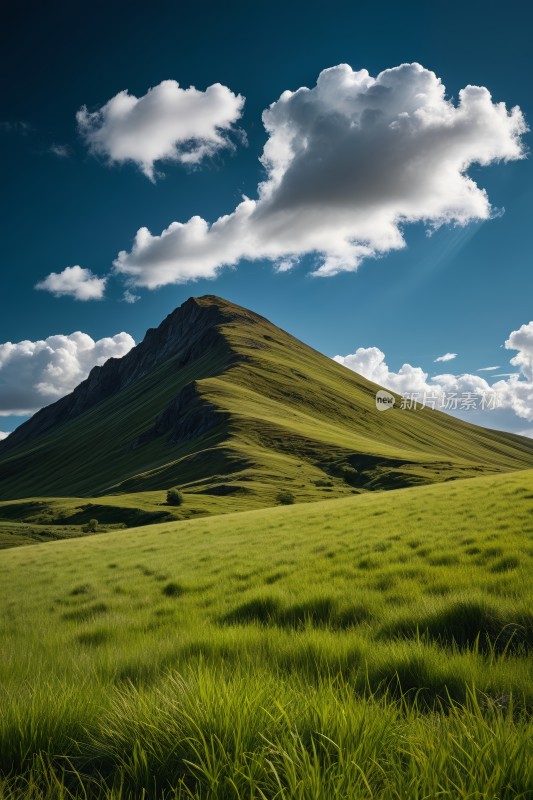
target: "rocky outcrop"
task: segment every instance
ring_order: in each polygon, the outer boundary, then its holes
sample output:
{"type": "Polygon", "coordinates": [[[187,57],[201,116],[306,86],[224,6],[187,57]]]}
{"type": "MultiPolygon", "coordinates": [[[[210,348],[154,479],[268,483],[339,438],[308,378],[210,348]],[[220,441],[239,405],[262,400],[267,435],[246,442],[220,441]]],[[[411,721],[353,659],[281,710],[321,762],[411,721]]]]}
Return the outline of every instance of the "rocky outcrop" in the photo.
{"type": "Polygon", "coordinates": [[[219,410],[202,397],[198,389],[198,383],[194,381],[186,386],[159,415],[155,423],[151,428],[134,439],[131,445],[132,450],[161,436],[166,436],[167,441],[172,444],[177,444],[202,435],[222,423],[228,416],[219,410]]]}

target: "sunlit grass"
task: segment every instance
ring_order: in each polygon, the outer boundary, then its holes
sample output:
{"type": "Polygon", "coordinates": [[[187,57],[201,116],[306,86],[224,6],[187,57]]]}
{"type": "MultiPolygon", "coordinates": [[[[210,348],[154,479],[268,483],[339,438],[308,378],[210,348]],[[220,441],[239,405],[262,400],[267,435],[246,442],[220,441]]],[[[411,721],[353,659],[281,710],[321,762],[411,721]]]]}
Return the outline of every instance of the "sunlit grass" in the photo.
{"type": "Polygon", "coordinates": [[[532,798],[531,744],[533,612],[533,473],[521,473],[142,528],[5,551],[0,554],[0,775],[0,798],[127,798],[149,797],[326,799],[335,798],[503,798],[532,798]]]}

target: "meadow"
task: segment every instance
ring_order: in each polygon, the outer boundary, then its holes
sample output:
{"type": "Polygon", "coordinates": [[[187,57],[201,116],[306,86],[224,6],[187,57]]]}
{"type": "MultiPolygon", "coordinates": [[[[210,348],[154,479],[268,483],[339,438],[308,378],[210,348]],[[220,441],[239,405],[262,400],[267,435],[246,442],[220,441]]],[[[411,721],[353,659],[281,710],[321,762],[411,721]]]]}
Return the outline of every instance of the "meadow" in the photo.
{"type": "Polygon", "coordinates": [[[168,523],[6,550],[0,552],[0,799],[9,800],[164,798],[260,798],[264,800],[401,799],[523,800],[533,797],[531,650],[533,646],[533,470],[168,523]]]}

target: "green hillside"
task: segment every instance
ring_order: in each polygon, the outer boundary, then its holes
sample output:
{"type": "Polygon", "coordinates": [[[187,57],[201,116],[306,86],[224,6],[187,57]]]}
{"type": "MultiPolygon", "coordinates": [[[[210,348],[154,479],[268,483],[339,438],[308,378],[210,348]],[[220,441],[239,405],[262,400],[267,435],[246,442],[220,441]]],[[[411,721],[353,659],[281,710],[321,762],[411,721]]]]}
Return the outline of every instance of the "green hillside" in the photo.
{"type": "Polygon", "coordinates": [[[0,640],[0,796],[5,800],[168,798],[275,798],[303,800],[420,798],[522,800],[532,797],[531,745],[533,613],[533,470],[386,492],[373,492],[338,500],[164,524],[0,552],[0,640]]]}
{"type": "Polygon", "coordinates": [[[256,314],[213,296],[189,299],[122,360],[113,359],[94,371],[70,396],[43,410],[0,444],[0,500],[57,497],[88,498],[108,497],[108,506],[129,507],[134,494],[139,496],[133,504],[142,511],[165,513],[164,490],[179,485],[188,496],[188,505],[180,512],[209,513],[274,505],[279,490],[290,490],[298,502],[363,491],[407,486],[533,466],[533,442],[520,436],[481,429],[427,408],[409,411],[398,406],[382,414],[375,409],[375,385],[315,351],[256,314]]]}

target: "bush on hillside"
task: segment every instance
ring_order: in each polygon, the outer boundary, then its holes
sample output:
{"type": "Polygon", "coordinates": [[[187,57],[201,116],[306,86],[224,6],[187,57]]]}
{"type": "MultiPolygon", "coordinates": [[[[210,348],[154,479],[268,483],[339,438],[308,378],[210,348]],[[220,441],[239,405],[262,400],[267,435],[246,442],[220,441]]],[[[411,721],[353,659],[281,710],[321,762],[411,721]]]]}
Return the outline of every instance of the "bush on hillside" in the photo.
{"type": "Polygon", "coordinates": [[[291,491],[283,490],[277,493],[276,499],[279,504],[285,505],[294,504],[295,502],[295,498],[291,491]]]}
{"type": "Polygon", "coordinates": [[[174,506],[179,506],[183,504],[184,500],[183,495],[178,489],[174,488],[167,491],[167,504],[174,506]]]}

